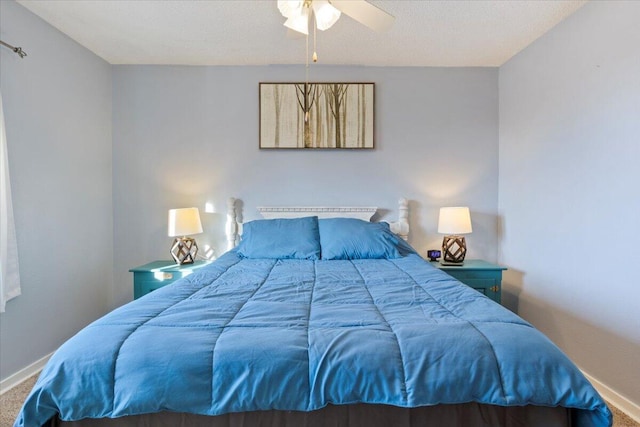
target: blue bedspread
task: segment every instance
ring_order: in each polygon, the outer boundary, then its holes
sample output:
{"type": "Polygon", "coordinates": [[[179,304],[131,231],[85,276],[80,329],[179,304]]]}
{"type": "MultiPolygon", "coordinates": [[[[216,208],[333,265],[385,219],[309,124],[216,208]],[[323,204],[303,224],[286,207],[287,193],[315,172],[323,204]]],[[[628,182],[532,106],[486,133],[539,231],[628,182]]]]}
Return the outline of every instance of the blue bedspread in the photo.
{"type": "Polygon", "coordinates": [[[330,404],[375,403],[409,407],[447,403],[476,402],[508,406],[527,404],[576,408],[577,426],[610,426],[611,414],[601,398],[578,370],[558,348],[527,322],[413,255],[393,260],[326,261],[242,259],[230,251],[210,266],[116,310],[83,329],[56,352],[43,371],[16,422],[15,426],[40,426],[58,413],[63,420],[110,417],[166,411],[209,414],[272,409],[310,411],[330,404]]]}

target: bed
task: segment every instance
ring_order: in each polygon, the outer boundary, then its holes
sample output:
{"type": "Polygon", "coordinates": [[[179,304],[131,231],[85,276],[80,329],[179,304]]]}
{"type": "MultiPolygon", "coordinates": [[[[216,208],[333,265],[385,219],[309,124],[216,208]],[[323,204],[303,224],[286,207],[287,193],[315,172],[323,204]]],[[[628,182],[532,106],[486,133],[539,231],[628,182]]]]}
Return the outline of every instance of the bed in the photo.
{"type": "Polygon", "coordinates": [[[424,261],[405,241],[409,232],[408,203],[400,200],[398,222],[368,222],[376,208],[261,208],[264,219],[241,224],[236,220],[235,203],[230,201],[226,231],[230,250],[206,268],[117,309],[78,332],[52,356],[26,400],[14,426],[378,426],[610,426],[613,420],[605,403],[572,362],[553,343],[524,320],[424,261]]]}

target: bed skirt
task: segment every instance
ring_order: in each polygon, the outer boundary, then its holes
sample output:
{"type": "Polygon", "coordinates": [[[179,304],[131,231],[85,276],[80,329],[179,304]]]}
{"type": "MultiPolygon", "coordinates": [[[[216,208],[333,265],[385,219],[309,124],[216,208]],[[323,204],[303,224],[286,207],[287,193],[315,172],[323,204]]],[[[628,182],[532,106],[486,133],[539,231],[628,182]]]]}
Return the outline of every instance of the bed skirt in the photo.
{"type": "Polygon", "coordinates": [[[235,413],[216,416],[208,416],[167,412],[130,416],[113,419],[89,419],[67,422],[54,419],[51,427],[242,427],[352,427],[358,426],[403,427],[440,427],[444,426],[505,427],[543,426],[548,427],[571,427],[571,410],[567,408],[531,406],[507,407],[474,403],[465,404],[428,406],[415,408],[402,408],[386,405],[357,404],[349,405],[330,405],[322,409],[310,412],[284,411],[277,410],[235,413]]]}

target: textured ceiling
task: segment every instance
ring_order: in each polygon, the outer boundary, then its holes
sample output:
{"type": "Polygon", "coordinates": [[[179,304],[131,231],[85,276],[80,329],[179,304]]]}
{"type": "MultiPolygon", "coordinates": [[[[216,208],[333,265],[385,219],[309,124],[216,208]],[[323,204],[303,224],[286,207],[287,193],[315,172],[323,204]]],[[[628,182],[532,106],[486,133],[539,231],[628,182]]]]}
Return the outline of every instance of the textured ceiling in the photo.
{"type": "MultiPolygon", "coordinates": [[[[301,64],[305,57],[305,38],[290,39],[274,0],[202,0],[198,1],[114,0],[17,0],[24,6],[58,29],[112,64],[252,65],[275,64],[301,64]]],[[[374,4],[396,17],[394,26],[386,33],[378,33],[360,24],[344,14],[334,26],[325,32],[317,31],[317,49],[320,63],[386,66],[499,66],[583,5],[587,1],[543,0],[506,0],[490,1],[474,0],[416,1],[402,0],[393,1],[371,0],[374,4]]]]}

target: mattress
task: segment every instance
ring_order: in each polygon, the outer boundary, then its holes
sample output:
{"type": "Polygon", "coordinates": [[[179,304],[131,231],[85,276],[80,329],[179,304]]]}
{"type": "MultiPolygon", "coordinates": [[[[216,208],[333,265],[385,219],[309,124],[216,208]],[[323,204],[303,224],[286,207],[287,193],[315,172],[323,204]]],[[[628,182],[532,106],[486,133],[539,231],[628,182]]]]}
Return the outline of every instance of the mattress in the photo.
{"type": "Polygon", "coordinates": [[[209,416],[266,411],[310,412],[333,406],[368,404],[402,408],[415,408],[472,403],[502,407],[532,406],[569,409],[575,426],[610,426],[612,417],[603,400],[575,366],[550,340],[521,318],[430,265],[414,253],[397,259],[328,260],[270,259],[246,259],[231,251],[206,268],[118,309],[84,328],[53,355],[26,401],[15,426],[37,426],[55,418],[68,421],[167,413],[209,416]]]}

